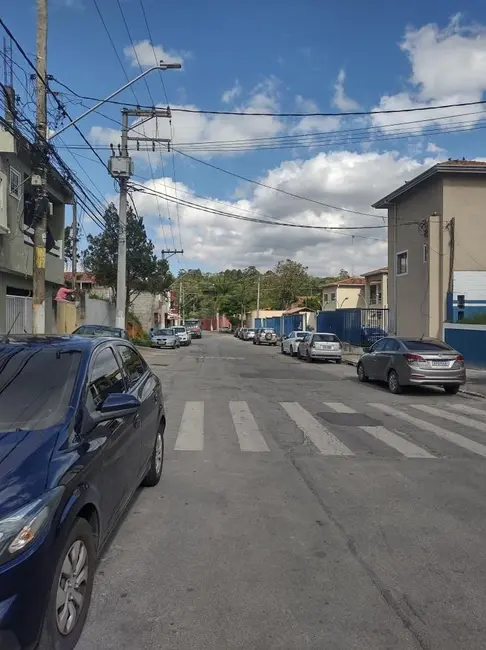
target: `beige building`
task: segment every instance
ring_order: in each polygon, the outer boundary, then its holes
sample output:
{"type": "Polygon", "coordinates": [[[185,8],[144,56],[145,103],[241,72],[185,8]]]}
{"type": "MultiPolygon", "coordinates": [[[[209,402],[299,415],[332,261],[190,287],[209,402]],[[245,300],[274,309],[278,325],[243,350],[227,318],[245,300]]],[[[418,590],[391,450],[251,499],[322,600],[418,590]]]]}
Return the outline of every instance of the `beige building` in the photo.
{"type": "Polygon", "coordinates": [[[384,267],[379,269],[373,270],[366,273],[362,274],[365,282],[363,294],[364,296],[365,307],[380,309],[388,309],[388,268],[384,267]]]}
{"type": "Polygon", "coordinates": [[[364,298],[365,278],[361,277],[353,277],[326,284],[322,288],[322,307],[323,311],[332,311],[343,308],[364,308],[367,306],[364,298]]]}
{"type": "Polygon", "coordinates": [[[486,201],[486,163],[462,160],[449,160],[432,167],[375,203],[373,207],[388,210],[388,265],[390,276],[388,300],[390,305],[390,330],[400,335],[418,336],[423,335],[442,337],[442,323],[467,299],[467,294],[486,297],[486,220],[484,216],[486,201]]]}
{"type": "MultiPolygon", "coordinates": [[[[6,130],[0,130],[0,332],[8,331],[12,327],[12,333],[32,333],[32,300],[33,240],[36,211],[34,202],[35,188],[32,184],[32,168],[34,153],[32,145],[12,125],[6,130]]],[[[47,181],[47,204],[48,216],[46,242],[46,333],[55,332],[53,300],[58,288],[64,281],[64,268],[63,249],[65,218],[65,205],[73,202],[73,190],[53,166],[48,166],[47,181]]]]}

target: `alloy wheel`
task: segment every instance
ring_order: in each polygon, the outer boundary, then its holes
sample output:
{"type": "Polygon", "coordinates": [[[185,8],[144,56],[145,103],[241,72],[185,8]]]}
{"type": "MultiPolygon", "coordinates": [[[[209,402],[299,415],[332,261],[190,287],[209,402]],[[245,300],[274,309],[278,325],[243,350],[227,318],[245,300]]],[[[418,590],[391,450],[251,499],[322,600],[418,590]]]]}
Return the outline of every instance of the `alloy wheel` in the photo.
{"type": "Polygon", "coordinates": [[[155,448],[155,463],[156,473],[159,475],[162,469],[163,457],[163,448],[162,437],[159,431],[157,434],[155,448]]]}
{"type": "Polygon", "coordinates": [[[82,612],[84,603],[89,572],[88,559],[88,552],[84,542],[78,539],[72,544],[67,553],[64,560],[61,571],[57,590],[56,605],[56,620],[58,629],[61,635],[65,636],[69,635],[74,628],[82,612]]]}

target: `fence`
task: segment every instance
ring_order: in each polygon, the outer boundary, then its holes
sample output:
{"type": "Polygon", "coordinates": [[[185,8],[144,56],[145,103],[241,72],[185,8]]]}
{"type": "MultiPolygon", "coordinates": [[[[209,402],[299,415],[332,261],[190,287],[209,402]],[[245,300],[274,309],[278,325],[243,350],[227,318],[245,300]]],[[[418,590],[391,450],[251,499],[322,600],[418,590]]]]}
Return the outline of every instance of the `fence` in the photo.
{"type": "Polygon", "coordinates": [[[279,334],[281,327],[281,317],[271,317],[267,318],[255,318],[255,328],[263,328],[265,327],[270,328],[274,328],[279,334]]]}
{"type": "Polygon", "coordinates": [[[32,298],[28,297],[6,295],[6,332],[17,334],[32,333],[32,298]]]}
{"type": "Polygon", "coordinates": [[[480,325],[452,323],[444,323],[443,340],[464,356],[465,361],[468,366],[473,366],[486,368],[486,325],[480,325]]]}
{"type": "Polygon", "coordinates": [[[359,346],[369,345],[372,342],[388,333],[388,309],[339,309],[334,311],[326,311],[318,313],[317,318],[317,331],[327,331],[335,334],[344,342],[359,346]]]}

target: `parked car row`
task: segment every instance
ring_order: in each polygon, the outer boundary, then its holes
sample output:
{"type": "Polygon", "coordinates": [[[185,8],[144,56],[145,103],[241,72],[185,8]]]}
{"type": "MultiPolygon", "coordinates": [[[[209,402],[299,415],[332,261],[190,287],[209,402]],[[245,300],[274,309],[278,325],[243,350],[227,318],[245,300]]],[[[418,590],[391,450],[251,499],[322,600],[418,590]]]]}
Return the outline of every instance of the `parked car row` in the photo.
{"type": "Polygon", "coordinates": [[[262,345],[277,346],[279,338],[275,328],[248,328],[244,327],[242,328],[237,328],[234,333],[234,336],[246,341],[252,341],[256,345],[262,345]]]}
{"type": "Polygon", "coordinates": [[[342,344],[338,337],[333,333],[300,331],[293,331],[289,335],[284,337],[281,343],[281,350],[282,354],[289,354],[300,359],[304,359],[309,362],[320,361],[333,361],[339,365],[342,361],[342,344]]]}
{"type": "Polygon", "coordinates": [[[175,326],[173,327],[152,330],[150,337],[150,343],[151,347],[160,349],[165,348],[172,349],[176,349],[182,346],[189,346],[192,342],[192,338],[201,338],[201,334],[188,329],[184,326],[175,326]]]}

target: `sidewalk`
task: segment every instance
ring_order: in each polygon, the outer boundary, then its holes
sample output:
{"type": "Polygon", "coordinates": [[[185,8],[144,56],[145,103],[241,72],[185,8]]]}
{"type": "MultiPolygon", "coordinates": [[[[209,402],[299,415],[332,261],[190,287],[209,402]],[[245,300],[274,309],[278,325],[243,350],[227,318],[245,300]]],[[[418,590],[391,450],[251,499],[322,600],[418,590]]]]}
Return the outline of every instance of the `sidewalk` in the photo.
{"type": "MultiPolygon", "coordinates": [[[[485,398],[486,400],[486,369],[466,368],[467,376],[467,382],[460,390],[461,393],[478,397],[485,398]]],[[[347,351],[343,351],[343,362],[349,365],[356,366],[361,355],[355,352],[347,351]]]]}

